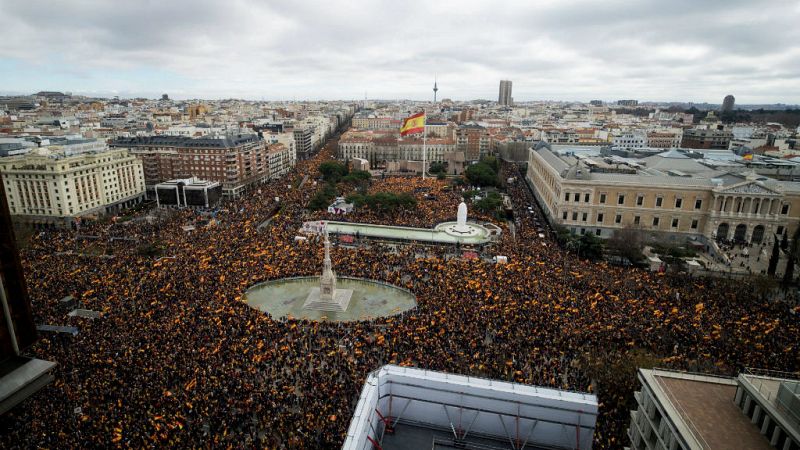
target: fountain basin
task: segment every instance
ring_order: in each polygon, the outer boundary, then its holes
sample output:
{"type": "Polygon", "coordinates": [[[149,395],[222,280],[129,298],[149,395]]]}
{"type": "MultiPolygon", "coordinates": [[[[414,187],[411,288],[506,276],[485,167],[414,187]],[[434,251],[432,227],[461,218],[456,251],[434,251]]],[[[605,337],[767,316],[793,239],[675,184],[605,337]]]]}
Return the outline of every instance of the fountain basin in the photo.
{"type": "Polygon", "coordinates": [[[249,288],[245,294],[245,302],[249,306],[269,314],[275,319],[287,317],[320,321],[357,321],[396,315],[415,308],[417,304],[415,295],[409,290],[383,282],[365,279],[337,276],[337,289],[352,289],[352,296],[345,311],[321,311],[302,308],[312,289],[320,287],[320,276],[276,279],[257,284],[249,288]]]}

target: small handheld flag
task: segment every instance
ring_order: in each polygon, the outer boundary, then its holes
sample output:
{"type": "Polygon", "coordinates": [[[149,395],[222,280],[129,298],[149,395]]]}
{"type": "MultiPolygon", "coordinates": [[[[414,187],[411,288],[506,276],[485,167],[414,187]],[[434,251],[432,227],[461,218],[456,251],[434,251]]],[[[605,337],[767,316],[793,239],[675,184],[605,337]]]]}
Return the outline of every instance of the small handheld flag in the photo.
{"type": "Polygon", "coordinates": [[[400,130],[400,134],[404,136],[415,133],[420,133],[424,132],[426,117],[424,111],[404,119],[403,123],[400,130]]]}

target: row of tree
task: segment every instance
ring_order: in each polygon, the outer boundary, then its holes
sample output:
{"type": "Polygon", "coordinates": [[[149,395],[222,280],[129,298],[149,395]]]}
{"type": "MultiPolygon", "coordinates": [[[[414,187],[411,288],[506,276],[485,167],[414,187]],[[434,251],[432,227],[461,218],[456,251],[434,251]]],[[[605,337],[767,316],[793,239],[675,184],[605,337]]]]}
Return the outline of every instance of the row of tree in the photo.
{"type": "Polygon", "coordinates": [[[499,162],[494,156],[485,156],[478,162],[467,167],[464,172],[464,176],[471,185],[485,187],[492,187],[500,185],[499,170],[499,162]]]}
{"type": "Polygon", "coordinates": [[[322,210],[327,208],[331,204],[338,194],[340,184],[347,184],[349,188],[355,188],[361,192],[365,192],[371,179],[371,175],[368,171],[356,170],[351,171],[346,163],[335,161],[327,161],[320,164],[318,169],[323,181],[325,185],[312,197],[307,206],[310,210],[322,210]]]}
{"type": "Polygon", "coordinates": [[[346,199],[348,203],[353,203],[355,207],[366,207],[378,212],[386,212],[393,211],[397,209],[406,209],[413,208],[417,202],[414,197],[406,193],[378,192],[374,194],[350,194],[346,199]]]}

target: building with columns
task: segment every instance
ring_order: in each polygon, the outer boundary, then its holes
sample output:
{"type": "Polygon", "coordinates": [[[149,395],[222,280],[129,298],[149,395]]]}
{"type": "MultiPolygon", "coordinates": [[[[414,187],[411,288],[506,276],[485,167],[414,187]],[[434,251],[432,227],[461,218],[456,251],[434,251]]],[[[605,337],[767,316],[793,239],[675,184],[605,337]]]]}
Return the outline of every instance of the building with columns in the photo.
{"type": "Polygon", "coordinates": [[[708,243],[714,240],[728,240],[758,244],[771,242],[773,235],[793,234],[800,221],[800,183],[777,180],[758,174],[744,164],[706,160],[698,153],[671,150],[643,158],[591,155],[583,153],[553,151],[549,145],[544,143],[529,151],[527,179],[551,224],[563,226],[578,234],[592,233],[607,239],[618,229],[635,228],[669,240],[688,240],[708,243]]]}
{"type": "Polygon", "coordinates": [[[381,166],[389,162],[402,161],[422,161],[424,150],[428,163],[436,161],[442,162],[446,160],[445,155],[456,150],[456,140],[451,138],[428,137],[424,143],[421,137],[412,136],[399,138],[396,133],[381,133],[370,131],[360,131],[350,130],[342,135],[338,144],[337,157],[344,160],[356,158],[367,160],[372,167],[381,166]]]}

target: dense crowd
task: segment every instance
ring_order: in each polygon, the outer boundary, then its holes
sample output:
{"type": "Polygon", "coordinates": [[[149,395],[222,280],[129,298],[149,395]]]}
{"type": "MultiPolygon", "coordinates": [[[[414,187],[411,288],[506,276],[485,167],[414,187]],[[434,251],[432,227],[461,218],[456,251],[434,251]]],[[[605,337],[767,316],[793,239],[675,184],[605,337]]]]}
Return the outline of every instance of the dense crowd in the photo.
{"type": "MultiPolygon", "coordinates": [[[[404,193],[414,196],[417,201],[415,208],[376,212],[366,207],[357,209],[348,214],[318,213],[314,215],[314,220],[330,220],[387,225],[401,225],[422,228],[429,228],[441,222],[448,221],[455,221],[458,204],[463,200],[463,193],[473,188],[453,186],[447,183],[431,178],[423,179],[419,177],[391,177],[387,178],[377,178],[370,183],[367,194],[376,194],[382,192],[386,192],[398,194],[404,193]]],[[[470,211],[470,219],[486,219],[489,218],[475,211],[470,211]]],[[[344,190],[352,187],[343,183],[339,188],[344,190]]]]}
{"type": "MultiPolygon", "coordinates": [[[[318,273],[323,249],[318,245],[296,243],[293,239],[303,221],[321,217],[303,209],[315,191],[316,166],[332,154],[329,147],[310,160],[301,162],[286,179],[255,188],[241,198],[225,203],[209,225],[199,225],[197,212],[179,211],[150,222],[140,217],[128,222],[92,224],[80,232],[100,238],[75,241],[75,232],[46,232],[35,237],[23,256],[37,323],[78,326],[78,336],[45,333],[29,354],[58,362],[55,382],[0,419],[0,445],[4,448],[59,447],[204,447],[335,448],[341,445],[364,379],[370,371],[389,363],[596,393],[602,403],[595,436],[596,448],[621,448],[627,441],[628,409],[634,408],[635,366],[641,364],[732,375],[745,366],[794,371],[798,369],[798,309],[756,297],[750,284],[711,279],[674,279],[669,276],[584,261],[559,249],[550,236],[539,237],[543,221],[532,197],[521,180],[506,186],[515,208],[515,233],[504,233],[490,252],[509,256],[509,264],[443,257],[450,250],[413,245],[397,248],[379,245],[334,249],[332,256],[337,274],[389,282],[413,290],[420,306],[405,316],[342,324],[273,318],[247,306],[242,299],[248,287],[262,280],[318,273]],[[103,319],[68,318],[58,300],[72,294],[86,308],[104,312],[103,319]],[[148,243],[161,249],[158,257],[139,250],[148,243]],[[186,223],[198,223],[194,231],[184,231],[186,223]],[[109,240],[108,236],[125,236],[131,240],[109,240]]],[[[358,220],[428,227],[453,218],[461,193],[444,188],[446,181],[391,178],[373,181],[374,186],[413,192],[421,209],[378,218],[375,212],[358,212],[358,220]]],[[[506,165],[503,179],[519,175],[517,167],[506,165]]]]}

